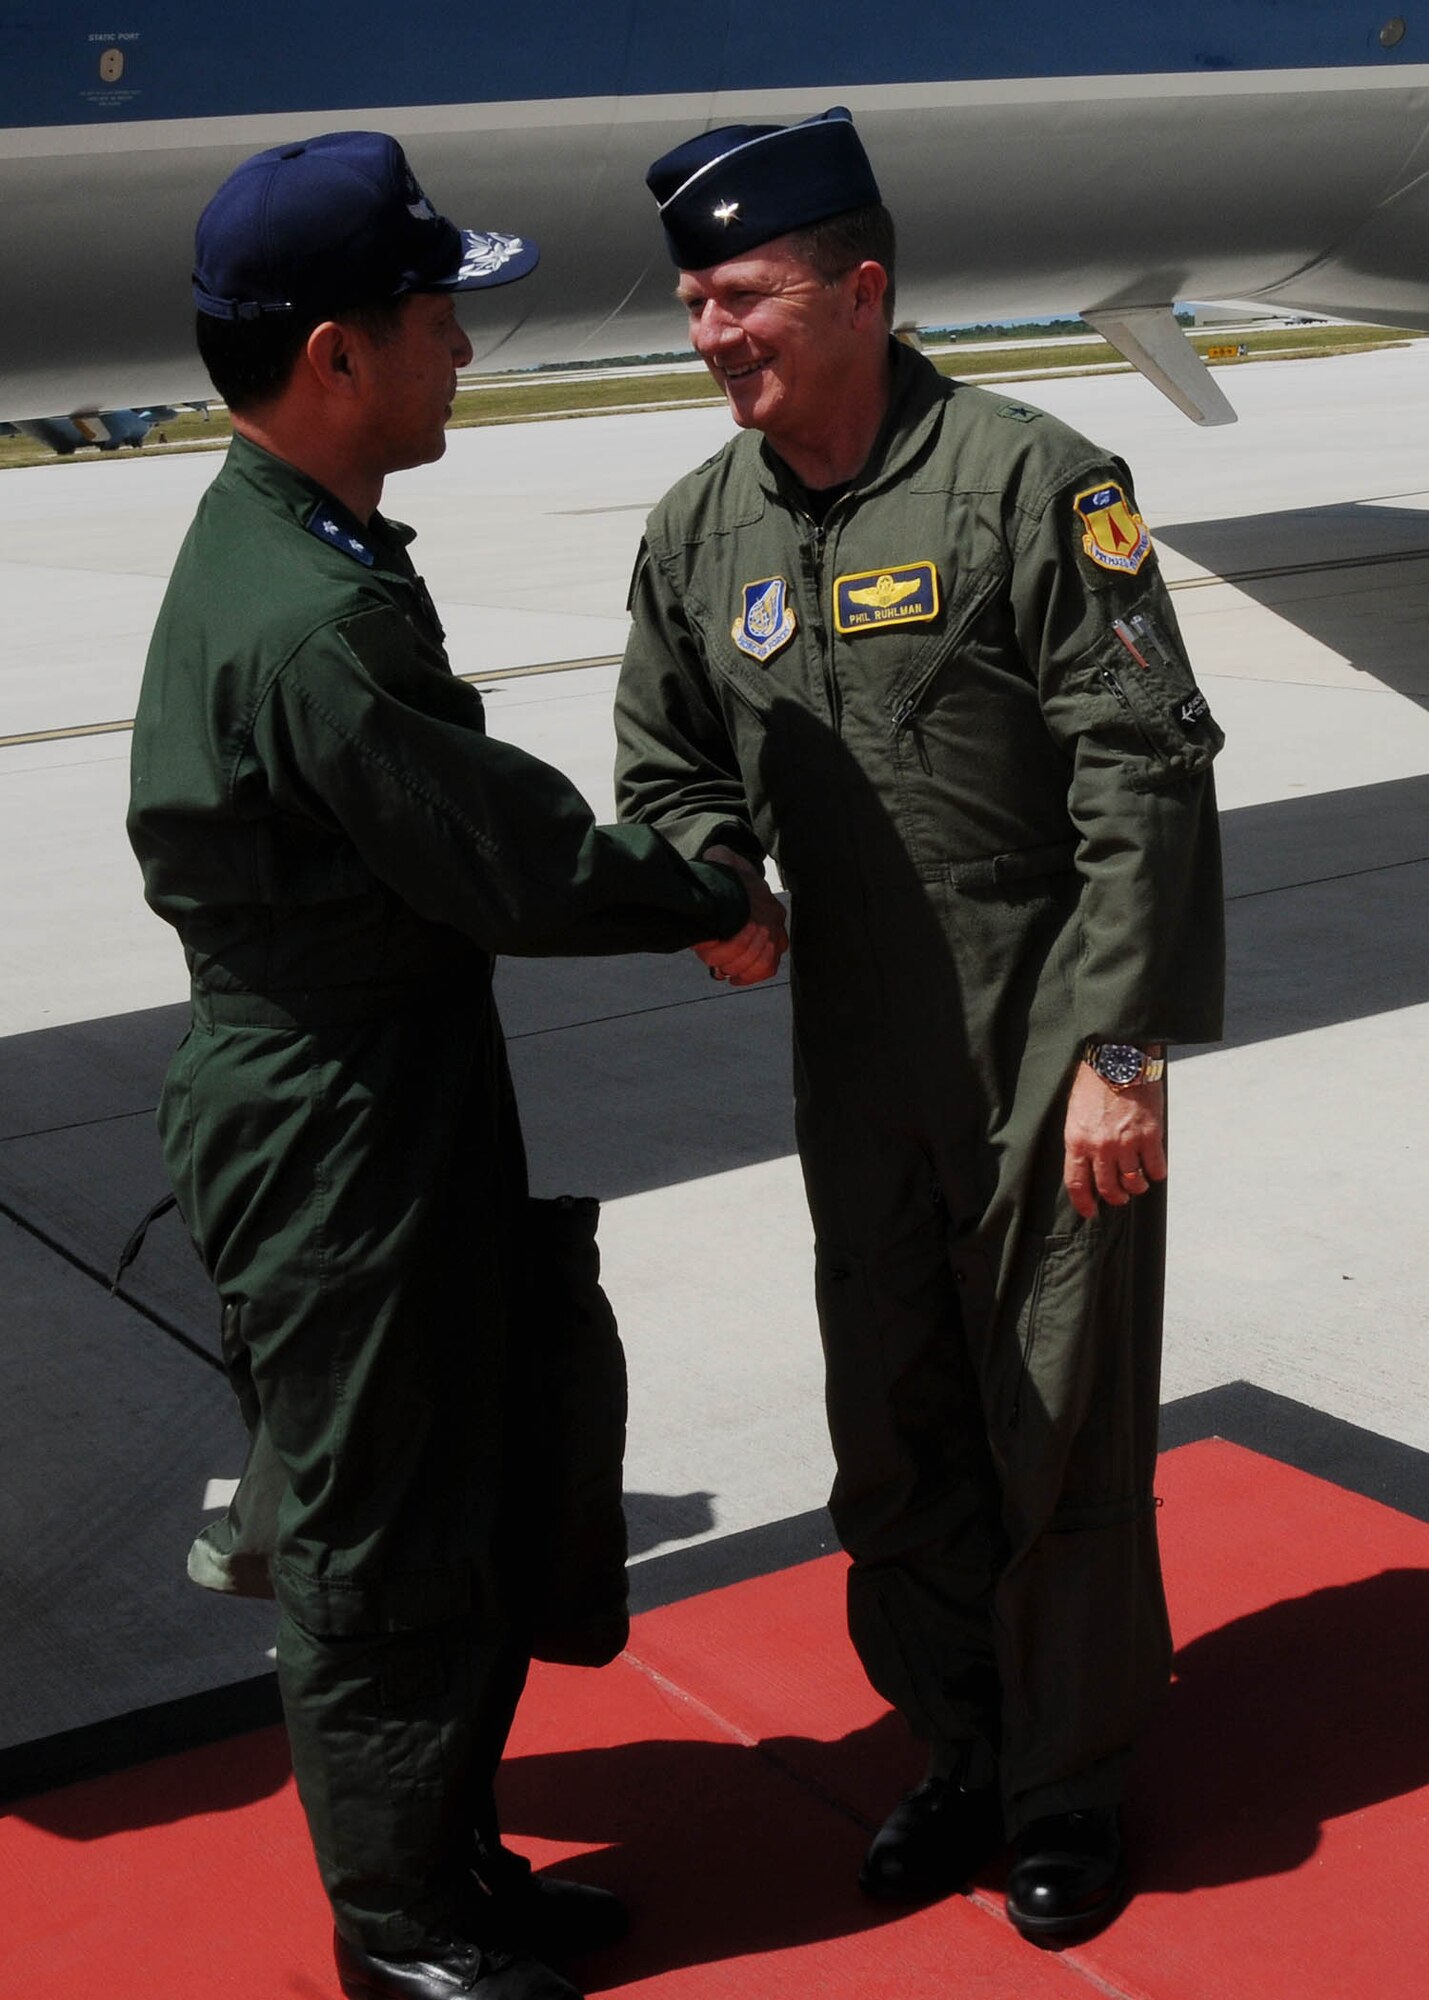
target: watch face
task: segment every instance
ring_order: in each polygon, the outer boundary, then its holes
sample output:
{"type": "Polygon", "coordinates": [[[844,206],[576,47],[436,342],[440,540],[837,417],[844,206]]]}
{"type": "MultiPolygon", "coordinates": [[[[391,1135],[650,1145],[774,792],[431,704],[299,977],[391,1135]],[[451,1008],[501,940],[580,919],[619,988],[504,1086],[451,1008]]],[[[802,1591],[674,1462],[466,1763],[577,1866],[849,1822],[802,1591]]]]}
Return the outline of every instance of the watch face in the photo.
{"type": "Polygon", "coordinates": [[[1135,1082],[1141,1075],[1144,1063],[1143,1051],[1135,1046],[1107,1043],[1098,1049],[1093,1066],[1104,1079],[1114,1085],[1124,1086],[1135,1082]]]}

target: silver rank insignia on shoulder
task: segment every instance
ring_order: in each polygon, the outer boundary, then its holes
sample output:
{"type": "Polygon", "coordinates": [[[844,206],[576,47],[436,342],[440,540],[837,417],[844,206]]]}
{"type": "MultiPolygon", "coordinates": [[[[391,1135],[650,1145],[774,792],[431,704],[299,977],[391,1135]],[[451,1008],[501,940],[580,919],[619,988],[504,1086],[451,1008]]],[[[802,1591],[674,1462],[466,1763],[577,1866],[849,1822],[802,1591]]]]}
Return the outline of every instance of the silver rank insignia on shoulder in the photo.
{"type": "Polygon", "coordinates": [[[375,567],[375,551],[354,530],[357,525],[350,517],[328,505],[320,503],[307,520],[308,532],[368,567],[375,567]]]}
{"type": "Polygon", "coordinates": [[[743,586],[743,605],[741,614],[731,626],[731,635],[737,647],[747,655],[763,662],[788,643],[797,630],[797,620],[788,596],[788,584],[782,576],[748,583],[743,586]]]}
{"type": "Polygon", "coordinates": [[[850,634],[913,622],[928,622],[938,617],[940,606],[936,564],[926,561],[855,573],[836,578],[834,589],[835,627],[840,634],[850,634]]]}

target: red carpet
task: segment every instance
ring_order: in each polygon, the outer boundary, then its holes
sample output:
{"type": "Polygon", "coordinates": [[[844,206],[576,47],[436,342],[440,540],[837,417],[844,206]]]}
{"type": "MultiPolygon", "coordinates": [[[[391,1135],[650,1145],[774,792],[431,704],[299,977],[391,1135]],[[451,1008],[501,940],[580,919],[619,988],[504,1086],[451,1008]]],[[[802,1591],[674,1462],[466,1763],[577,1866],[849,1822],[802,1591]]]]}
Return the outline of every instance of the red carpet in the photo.
{"type": "MultiPolygon", "coordinates": [[[[504,1815],[516,1846],[626,1893],[638,1917],[630,1942],[582,1970],[589,1990],[673,2000],[1072,2000],[1096,1994],[1151,2000],[1406,2000],[1424,1989],[1429,1920],[1419,1886],[1429,1867],[1429,1526],[1231,1445],[1186,1445],[1162,1459],[1163,1540],[1178,1650],[1178,1680],[1142,1756],[1132,1805],[1138,1894],[1117,1923],[1093,1943],[1059,1954],[1036,1952],[1007,1929],[992,1878],[972,1897],[892,1919],[862,1902],[852,1884],[869,1827],[916,1773],[911,1748],[861,1678],[842,1631],[842,1560],[829,1558],[644,1615],[627,1656],[599,1675],[540,1669],[519,1718],[504,1777],[504,1815]]],[[[30,1800],[0,1827],[0,1995],[10,2000],[333,2000],[328,1930],[279,1732],[266,1731],[30,1800]]]]}

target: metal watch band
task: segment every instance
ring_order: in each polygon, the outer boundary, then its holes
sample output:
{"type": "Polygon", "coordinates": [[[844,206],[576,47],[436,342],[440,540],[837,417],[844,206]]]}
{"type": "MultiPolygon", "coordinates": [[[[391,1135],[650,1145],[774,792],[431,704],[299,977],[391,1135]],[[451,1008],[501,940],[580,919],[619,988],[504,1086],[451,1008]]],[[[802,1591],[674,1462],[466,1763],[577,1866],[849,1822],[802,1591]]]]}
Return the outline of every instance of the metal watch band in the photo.
{"type": "Polygon", "coordinates": [[[1151,1057],[1137,1045],[1092,1039],[1084,1045],[1083,1060],[1112,1088],[1119,1090],[1160,1080],[1164,1074],[1166,1065],[1164,1056],[1151,1057]]]}

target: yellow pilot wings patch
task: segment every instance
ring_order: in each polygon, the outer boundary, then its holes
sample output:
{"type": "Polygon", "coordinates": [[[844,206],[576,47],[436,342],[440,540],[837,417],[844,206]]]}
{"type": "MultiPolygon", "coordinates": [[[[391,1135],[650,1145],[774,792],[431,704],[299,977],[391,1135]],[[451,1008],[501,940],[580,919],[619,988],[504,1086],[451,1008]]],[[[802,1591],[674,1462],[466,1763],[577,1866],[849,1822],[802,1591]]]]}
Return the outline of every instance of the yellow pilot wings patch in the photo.
{"type": "Polygon", "coordinates": [[[1143,518],[1132,510],[1124,489],[1114,481],[1077,494],[1073,504],[1085,531],[1082,538],[1083,551],[1092,562],[1109,571],[1131,575],[1137,574],[1151,552],[1151,538],[1143,518]]]}
{"type": "Polygon", "coordinates": [[[924,622],[937,618],[940,608],[937,570],[933,562],[919,562],[839,576],[834,583],[835,627],[840,634],[850,634],[910,622],[924,622]]]}

